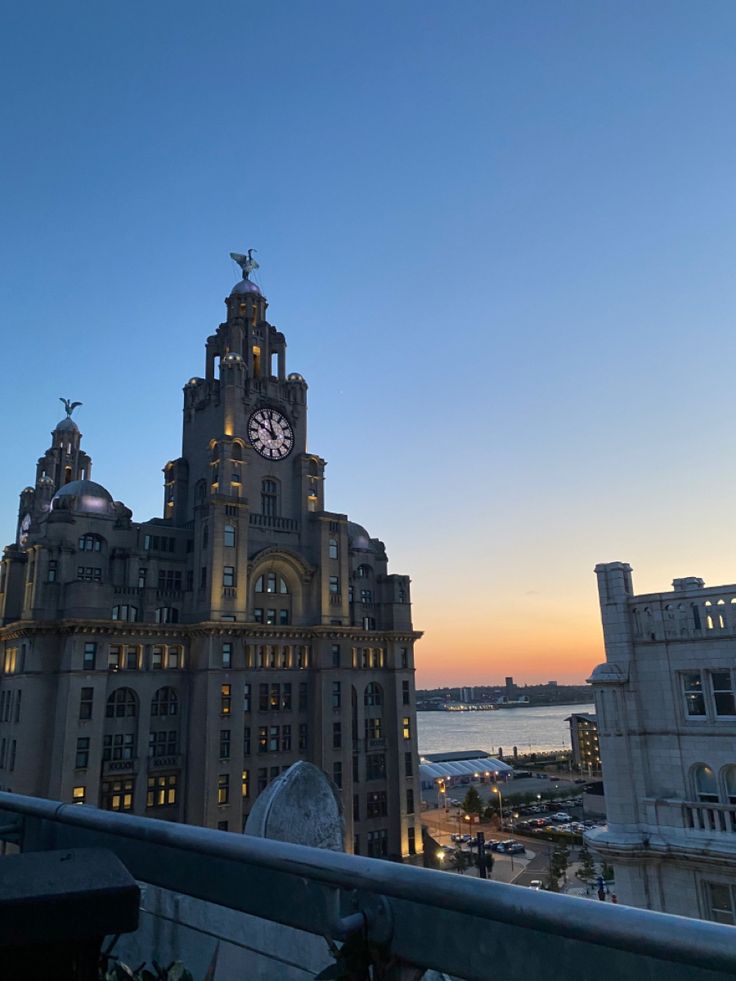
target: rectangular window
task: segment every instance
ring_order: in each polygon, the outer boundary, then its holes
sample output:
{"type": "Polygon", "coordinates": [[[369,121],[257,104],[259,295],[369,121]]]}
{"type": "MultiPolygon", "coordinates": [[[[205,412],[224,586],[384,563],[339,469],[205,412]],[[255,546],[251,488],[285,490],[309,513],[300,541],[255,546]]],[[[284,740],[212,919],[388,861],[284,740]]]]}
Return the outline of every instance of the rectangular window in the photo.
{"type": "Polygon", "coordinates": [[[368,832],[367,853],[370,857],[385,858],[388,853],[387,849],[388,839],[387,830],[382,829],[380,830],[368,832]]]}
{"type": "Polygon", "coordinates": [[[410,717],[403,717],[402,722],[402,733],[403,739],[407,740],[411,739],[411,721],[410,717]]]}
{"type": "Polygon", "coordinates": [[[329,576],[329,592],[334,595],[335,594],[339,594],[339,576],[329,576]]]}
{"type": "Polygon", "coordinates": [[[259,712],[267,712],[269,708],[269,687],[267,683],[261,683],[259,686],[259,712]]]}
{"type": "Polygon", "coordinates": [[[333,724],[332,745],[333,749],[337,749],[341,748],[341,722],[334,722],[333,724]]]}
{"type": "Polygon", "coordinates": [[[235,587],[235,568],[231,566],[224,566],[223,571],[223,587],[235,587]]]}
{"type": "Polygon", "coordinates": [[[147,795],[146,806],[149,808],[165,806],[171,806],[176,804],[177,780],[177,774],[158,774],[147,779],[147,795]]]}
{"type": "Polygon", "coordinates": [[[687,672],[682,674],[682,681],[685,703],[686,715],[689,717],[703,717],[706,715],[705,704],[702,681],[702,676],[700,672],[687,672]]]}
{"type": "Polygon", "coordinates": [[[258,768],[257,773],[257,792],[260,793],[265,790],[268,784],[268,773],[267,768],[258,768]]]}
{"type": "Polygon", "coordinates": [[[276,683],[271,685],[270,690],[270,698],[269,702],[270,710],[277,711],[281,708],[281,688],[280,684],[276,683]]]}
{"type": "Polygon", "coordinates": [[[120,761],[132,761],[134,758],[134,737],[132,733],[126,734],[109,734],[104,736],[103,741],[103,762],[120,761]]]}
{"type": "Polygon", "coordinates": [[[218,805],[229,804],[229,774],[222,774],[218,776],[217,791],[217,799],[218,805]]]}
{"type": "Polygon", "coordinates": [[[340,658],[341,648],[339,644],[332,644],[330,649],[331,663],[332,667],[340,667],[340,658]]]}
{"type": "Polygon", "coordinates": [[[360,821],[360,794],[353,794],[353,820],[356,822],[360,821]]]}
{"type": "Polygon", "coordinates": [[[368,589],[361,589],[361,603],[368,604],[372,603],[372,591],[368,589]]]}
{"type": "Polygon", "coordinates": [[[243,750],[244,756],[249,756],[251,753],[251,732],[250,727],[244,727],[243,734],[243,750]]]}
{"type": "Polygon", "coordinates": [[[72,795],[72,803],[77,804],[86,804],[86,786],[77,786],[73,788],[72,795]]]}
{"type": "Polygon", "coordinates": [[[268,726],[259,726],[258,731],[258,753],[264,753],[268,751],[268,726]]]}
{"type": "Polygon", "coordinates": [[[298,749],[301,751],[306,751],[308,743],[308,728],[306,723],[301,723],[299,726],[299,740],[298,749]]]}
{"type": "Polygon", "coordinates": [[[250,713],[251,709],[251,683],[245,683],[244,688],[243,709],[244,713],[250,713]]]}
{"type": "Polygon", "coordinates": [[[407,839],[408,855],[416,855],[416,851],[415,828],[410,826],[407,830],[407,839]]]}
{"type": "Polygon", "coordinates": [[[9,771],[13,771],[15,766],[16,752],[16,740],[14,739],[10,742],[9,755],[9,762],[8,767],[9,771]]]}
{"type": "Polygon", "coordinates": [[[245,768],[242,772],[241,781],[241,794],[243,799],[245,800],[249,798],[249,784],[250,786],[249,770],[245,768]]]}
{"type": "Polygon", "coordinates": [[[3,669],[5,674],[11,674],[16,672],[18,668],[18,652],[16,647],[10,647],[5,650],[3,662],[3,669]]]}
{"type": "Polygon", "coordinates": [[[341,683],[338,681],[332,683],[331,703],[333,710],[339,710],[341,706],[341,683]]]}
{"type": "Polygon", "coordinates": [[[49,560],[48,567],[47,582],[51,583],[56,582],[57,578],[57,560],[49,560]]]}
{"type": "Polygon", "coordinates": [[[736,912],[734,906],[734,899],[731,887],[725,884],[717,883],[705,883],[708,912],[708,918],[713,921],[732,925],[736,924],[736,912]]]}
{"type": "Polygon", "coordinates": [[[270,726],[269,729],[268,752],[279,752],[280,736],[280,726],[270,726]]]}
{"type": "Polygon", "coordinates": [[[229,716],[231,713],[231,694],[232,690],[230,684],[221,684],[221,705],[220,712],[222,716],[229,716]]]}
{"type": "Polygon", "coordinates": [[[298,692],[298,711],[302,712],[307,710],[307,682],[300,682],[298,692]]]}
{"type": "Polygon", "coordinates": [[[409,655],[408,648],[402,647],[400,650],[400,664],[401,668],[409,668],[409,655]]]}
{"type": "Polygon", "coordinates": [[[342,765],[341,761],[333,761],[333,781],[338,788],[342,788],[342,765]]]}
{"type": "Polygon", "coordinates": [[[133,809],[133,791],[134,783],[133,779],[127,779],[125,780],[105,781],[102,785],[101,803],[103,809],[115,811],[128,811],[133,809]]]}
{"type": "Polygon", "coordinates": [[[734,694],[731,671],[725,671],[715,671],[711,673],[711,679],[716,716],[736,716],[736,701],[734,694]]]}
{"type": "Polygon", "coordinates": [[[382,740],[383,736],[382,725],[382,719],[378,717],[365,718],[365,737],[369,744],[373,742],[382,740]]]}
{"type": "Polygon", "coordinates": [[[87,768],[89,761],[89,751],[90,741],[89,737],[81,737],[77,739],[75,762],[75,768],[80,769],[87,768]]]}
{"type": "Polygon", "coordinates": [[[229,730],[220,730],[219,749],[219,758],[222,760],[226,760],[230,758],[231,735],[231,731],[229,730]]]}
{"type": "Polygon", "coordinates": [[[385,791],[376,791],[368,793],[367,798],[366,815],[368,819],[379,817],[386,816],[387,812],[387,797],[385,791]]]}
{"type": "Polygon", "coordinates": [[[163,668],[164,656],[164,648],[161,646],[155,646],[152,648],[151,659],[151,666],[153,670],[158,670],[163,668]]]}
{"type": "Polygon", "coordinates": [[[22,696],[22,690],[18,690],[16,694],[14,710],[14,723],[19,723],[20,721],[21,704],[22,696]]]}
{"type": "Polygon", "coordinates": [[[366,759],[366,780],[383,780],[386,776],[386,759],[384,754],[367,754],[366,759]]]}
{"type": "Polygon", "coordinates": [[[405,764],[405,776],[413,776],[413,755],[411,752],[407,752],[404,754],[405,764]]]}
{"type": "Polygon", "coordinates": [[[122,662],[122,650],[120,646],[110,646],[108,653],[108,657],[107,664],[108,670],[115,671],[121,670],[122,662]]]}
{"type": "Polygon", "coordinates": [[[276,609],[266,609],[266,616],[265,623],[271,625],[276,625],[276,609]]]}
{"type": "Polygon", "coordinates": [[[253,616],[254,622],[259,623],[263,623],[263,608],[256,608],[253,612],[253,616]]]}
{"type": "Polygon", "coordinates": [[[146,584],[147,570],[146,568],[139,568],[138,572],[137,583],[138,588],[141,589],[145,588],[146,584]]]}
{"type": "Polygon", "coordinates": [[[87,642],[84,644],[83,657],[83,670],[95,670],[97,646],[97,642],[87,642]]]}
{"type": "Polygon", "coordinates": [[[328,557],[331,559],[337,559],[339,555],[338,545],[338,541],[334,538],[330,538],[328,548],[328,557]]]}
{"type": "Polygon", "coordinates": [[[168,648],[167,669],[178,669],[181,665],[181,647],[175,646],[168,648]]]}
{"type": "Polygon", "coordinates": [[[125,650],[125,668],[128,670],[133,670],[137,669],[138,663],[138,652],[136,647],[132,646],[128,646],[125,650]]]}
{"type": "Polygon", "coordinates": [[[291,752],[291,724],[282,726],[282,731],[281,748],[283,752],[291,752]]]}
{"type": "Polygon", "coordinates": [[[402,681],[402,705],[410,705],[410,685],[409,681],[402,681]]]}
{"type": "Polygon", "coordinates": [[[279,625],[289,625],[289,611],[285,609],[280,609],[278,612],[278,617],[279,625]]]}
{"type": "Polygon", "coordinates": [[[292,687],[291,683],[285,683],[283,686],[282,702],[281,706],[284,711],[292,711],[292,687]]]}
{"type": "Polygon", "coordinates": [[[93,698],[93,688],[89,687],[84,687],[81,691],[80,701],[79,718],[81,720],[88,720],[92,718],[93,698]]]}
{"type": "Polygon", "coordinates": [[[414,793],[413,789],[409,788],[406,792],[406,814],[414,814],[414,793]]]}
{"type": "Polygon", "coordinates": [[[359,756],[355,752],[352,758],[352,779],[354,784],[357,784],[359,781],[359,756]]]}
{"type": "Polygon", "coordinates": [[[228,669],[232,667],[232,643],[228,642],[222,644],[222,650],[221,654],[222,660],[222,667],[228,669]]]}

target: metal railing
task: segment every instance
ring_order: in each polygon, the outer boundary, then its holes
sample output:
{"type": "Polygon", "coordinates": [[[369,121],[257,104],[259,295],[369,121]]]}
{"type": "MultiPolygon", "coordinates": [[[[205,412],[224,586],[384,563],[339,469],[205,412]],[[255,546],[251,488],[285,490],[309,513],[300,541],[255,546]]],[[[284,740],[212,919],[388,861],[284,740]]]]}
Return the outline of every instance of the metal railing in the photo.
{"type": "Polygon", "coordinates": [[[736,932],[728,926],[521,888],[515,886],[253,837],[115,813],[0,792],[0,838],[29,851],[99,846],[114,851],[137,879],[169,890],[319,936],[341,939],[362,933],[372,950],[383,950],[397,971],[389,976],[399,978],[402,964],[443,971],[458,978],[521,981],[543,978],[547,981],[631,981],[631,977],[660,981],[717,981],[736,974],[736,932]]]}

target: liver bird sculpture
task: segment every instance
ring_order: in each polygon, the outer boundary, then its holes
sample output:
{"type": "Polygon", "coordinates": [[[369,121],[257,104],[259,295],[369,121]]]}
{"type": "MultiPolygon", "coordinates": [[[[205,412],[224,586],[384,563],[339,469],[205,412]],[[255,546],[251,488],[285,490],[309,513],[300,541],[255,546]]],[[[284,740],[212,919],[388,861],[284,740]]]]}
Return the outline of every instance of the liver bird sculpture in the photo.
{"type": "Polygon", "coordinates": [[[71,400],[62,397],[59,399],[64,405],[66,411],[67,417],[71,417],[73,410],[84,403],[77,401],[71,402],[71,400]]]}

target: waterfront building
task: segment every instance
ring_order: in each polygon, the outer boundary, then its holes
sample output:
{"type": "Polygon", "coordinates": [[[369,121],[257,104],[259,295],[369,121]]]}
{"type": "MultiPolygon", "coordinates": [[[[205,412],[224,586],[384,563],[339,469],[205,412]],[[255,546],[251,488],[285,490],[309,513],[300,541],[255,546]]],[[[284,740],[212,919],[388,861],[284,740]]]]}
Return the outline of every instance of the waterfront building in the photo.
{"type": "Polygon", "coordinates": [[[635,596],[630,565],[616,562],[596,566],[607,660],[592,673],[608,818],[608,829],[588,834],[591,844],[615,868],[617,893],[621,902],[650,909],[736,924],[736,584],[707,588],[700,577],[674,579],[672,591],[635,596]]]}
{"type": "Polygon", "coordinates": [[[591,713],[573,713],[565,721],[570,725],[571,751],[571,763],[582,772],[593,773],[601,770],[600,750],[596,716],[591,713]]]}
{"type": "Polygon", "coordinates": [[[0,782],[5,790],[240,832],[254,800],[279,773],[301,758],[321,767],[342,791],[349,852],[414,860],[421,847],[413,646],[420,634],[412,628],[409,577],[388,573],[385,545],[342,513],[325,510],[324,460],[307,448],[307,383],[300,374],[286,372],[286,336],[266,319],[267,301],[249,275],[255,266],[250,256],[236,256],[245,273],[225,300],[226,318],[206,341],[205,371],[184,384],[182,456],[164,465],[163,517],[141,522],[102,485],[92,480],[92,463],[67,400],[67,416],[53,429],[51,447],[39,458],[34,482],[21,492],[16,541],[4,549],[0,578],[0,782]]]}

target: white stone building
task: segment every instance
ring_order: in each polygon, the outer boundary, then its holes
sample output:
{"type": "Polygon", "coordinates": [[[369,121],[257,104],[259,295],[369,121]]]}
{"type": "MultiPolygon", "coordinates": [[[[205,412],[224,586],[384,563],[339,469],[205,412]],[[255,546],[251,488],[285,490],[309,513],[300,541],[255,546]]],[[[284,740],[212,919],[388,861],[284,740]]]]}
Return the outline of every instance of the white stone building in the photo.
{"type": "Polygon", "coordinates": [[[692,917],[736,924],[736,585],[706,588],[701,578],[674,579],[672,592],[634,596],[630,565],[616,562],[596,566],[607,661],[596,667],[590,680],[594,690],[608,814],[608,830],[589,833],[588,840],[615,869],[617,894],[621,903],[692,917]]]}

